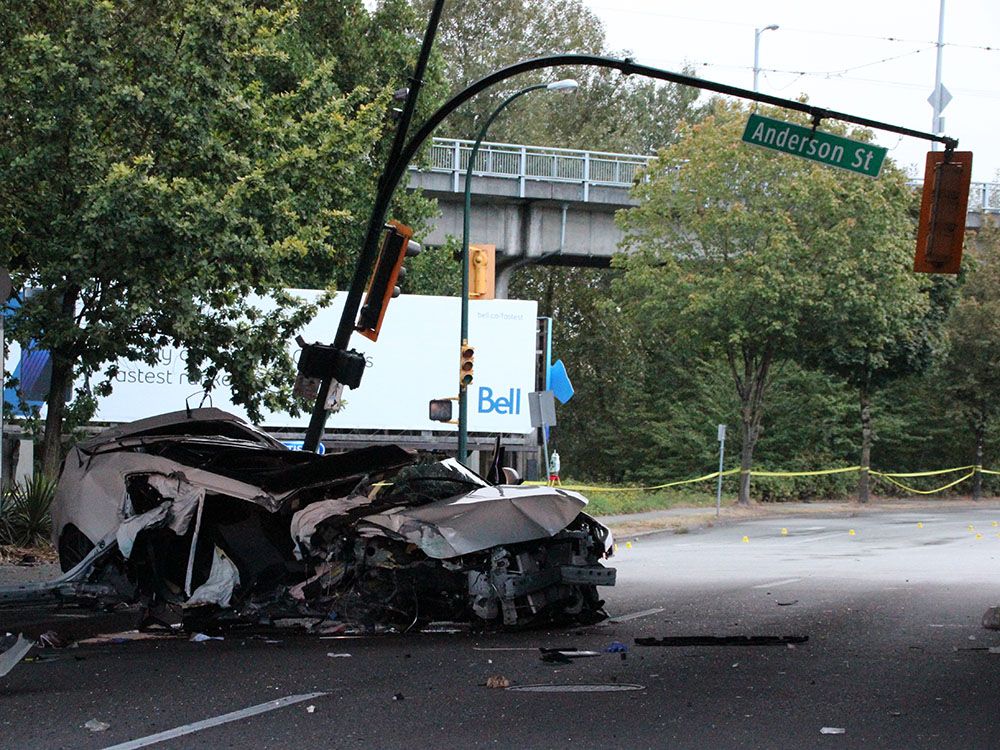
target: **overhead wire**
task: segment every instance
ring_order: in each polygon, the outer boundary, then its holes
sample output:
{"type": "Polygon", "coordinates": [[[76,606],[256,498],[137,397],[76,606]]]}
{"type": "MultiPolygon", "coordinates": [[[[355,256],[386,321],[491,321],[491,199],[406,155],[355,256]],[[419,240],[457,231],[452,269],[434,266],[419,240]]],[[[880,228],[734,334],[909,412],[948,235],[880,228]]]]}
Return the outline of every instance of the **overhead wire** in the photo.
{"type": "MultiPolygon", "coordinates": [[[[591,9],[608,11],[618,14],[622,13],[649,16],[717,25],[737,26],[749,29],[755,28],[754,24],[736,21],[695,17],[642,9],[596,4],[590,4],[591,9]]],[[[782,26],[784,30],[800,33],[889,42],[896,43],[911,43],[937,45],[936,41],[932,40],[876,35],[782,26]]],[[[989,45],[983,45],[952,42],[944,42],[942,46],[995,52],[1000,51],[1000,47],[989,45]]]]}

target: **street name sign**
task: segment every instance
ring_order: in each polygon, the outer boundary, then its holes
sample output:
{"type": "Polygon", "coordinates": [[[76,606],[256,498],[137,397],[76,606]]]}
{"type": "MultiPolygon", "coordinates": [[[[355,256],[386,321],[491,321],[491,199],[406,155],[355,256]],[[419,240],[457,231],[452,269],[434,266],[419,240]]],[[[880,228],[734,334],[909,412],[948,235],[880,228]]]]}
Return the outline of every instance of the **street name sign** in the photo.
{"type": "Polygon", "coordinates": [[[811,128],[766,117],[756,114],[751,114],[744,131],[741,141],[776,151],[801,157],[816,162],[872,177],[878,177],[888,150],[872,144],[818,131],[811,128]]]}

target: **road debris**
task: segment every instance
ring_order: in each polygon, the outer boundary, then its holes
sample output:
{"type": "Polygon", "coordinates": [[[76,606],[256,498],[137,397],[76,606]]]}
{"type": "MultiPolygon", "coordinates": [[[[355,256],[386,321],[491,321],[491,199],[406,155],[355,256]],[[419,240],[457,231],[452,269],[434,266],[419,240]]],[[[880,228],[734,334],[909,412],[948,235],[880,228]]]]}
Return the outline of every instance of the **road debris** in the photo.
{"type": "Polygon", "coordinates": [[[628,646],[625,644],[618,641],[612,641],[609,645],[604,648],[604,653],[626,653],[628,650],[628,646]]]}
{"type": "Polygon", "coordinates": [[[541,661],[549,663],[560,663],[564,664],[569,663],[575,659],[601,656],[603,652],[588,650],[581,650],[574,648],[539,648],[541,655],[541,661]]]}
{"type": "Polygon", "coordinates": [[[1000,630],[1000,607],[992,607],[986,610],[982,618],[982,627],[986,629],[995,630],[1000,630]]]}
{"type": "Polygon", "coordinates": [[[515,484],[494,485],[454,460],[422,461],[415,453],[389,444],[326,455],[294,451],[232,414],[210,408],[170,413],[115,427],[74,446],[67,458],[52,507],[53,537],[64,573],[58,580],[15,593],[19,598],[141,603],[155,620],[183,622],[185,630],[196,633],[234,627],[300,626],[313,633],[401,632],[428,627],[428,632],[462,632],[471,624],[480,629],[593,624],[607,618],[597,587],[614,585],[616,572],[601,563],[613,554],[613,537],[607,528],[583,511],[588,501],[576,492],[550,487],[515,484]]]}
{"type": "Polygon", "coordinates": [[[189,641],[196,643],[201,643],[211,641],[224,641],[224,636],[210,636],[204,633],[199,632],[191,635],[189,641]]]}
{"type": "Polygon", "coordinates": [[[311,714],[315,712],[316,708],[315,705],[310,705],[306,707],[306,712],[311,714]]]}
{"type": "Polygon", "coordinates": [[[34,644],[31,640],[24,637],[23,634],[19,634],[15,637],[12,633],[6,633],[4,637],[0,640],[0,677],[6,676],[27,654],[34,644]]]}
{"type": "Polygon", "coordinates": [[[602,684],[550,684],[511,685],[507,690],[521,692],[571,692],[576,693],[587,692],[619,692],[644,690],[645,686],[637,684],[624,683],[602,684]]]}
{"type": "Polygon", "coordinates": [[[786,601],[776,601],[777,606],[791,606],[796,604],[800,601],[797,599],[786,601]]]}
{"type": "Polygon", "coordinates": [[[38,637],[37,646],[45,648],[63,648],[67,645],[65,641],[55,630],[49,630],[39,635],[38,637]]]}
{"type": "Polygon", "coordinates": [[[350,653],[340,652],[328,652],[326,657],[335,658],[349,658],[352,656],[350,653]]]}
{"type": "Polygon", "coordinates": [[[806,643],[810,636],[790,635],[781,636],[673,636],[661,638],[644,637],[635,639],[636,645],[646,646],[684,647],[689,646],[771,646],[806,643]]]}
{"type": "Polygon", "coordinates": [[[149,640],[174,639],[184,634],[178,632],[158,631],[151,632],[139,630],[130,630],[107,634],[102,634],[89,638],[83,639],[77,642],[80,646],[101,645],[109,644],[120,645],[134,641],[149,640]]]}
{"type": "Polygon", "coordinates": [[[509,679],[501,675],[493,675],[486,679],[485,687],[492,689],[506,689],[510,687],[510,683],[509,679]]]}
{"type": "Polygon", "coordinates": [[[90,719],[82,726],[92,732],[103,732],[110,728],[110,724],[106,722],[96,719],[90,719]]]}
{"type": "Polygon", "coordinates": [[[822,727],[819,733],[826,735],[840,735],[846,733],[846,729],[837,727],[822,727]]]}

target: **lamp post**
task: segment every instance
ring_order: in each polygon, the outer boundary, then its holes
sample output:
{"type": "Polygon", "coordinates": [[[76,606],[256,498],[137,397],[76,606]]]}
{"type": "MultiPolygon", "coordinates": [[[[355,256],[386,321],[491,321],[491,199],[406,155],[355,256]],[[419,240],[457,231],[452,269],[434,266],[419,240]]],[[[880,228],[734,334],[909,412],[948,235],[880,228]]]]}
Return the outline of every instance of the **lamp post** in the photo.
{"type": "Polygon", "coordinates": [[[765,31],[772,30],[776,30],[780,27],[776,24],[772,24],[762,28],[755,29],[754,57],[753,70],[753,91],[758,92],[759,62],[759,55],[760,37],[765,31]]]}
{"type": "MultiPolygon", "coordinates": [[[[521,89],[504,100],[484,122],[470,153],[465,176],[462,250],[461,257],[462,272],[460,345],[463,352],[468,346],[469,293],[469,269],[468,265],[469,249],[472,174],[477,154],[491,124],[504,109],[518,98],[533,91],[542,90],[570,93],[578,88],[578,82],[569,78],[546,84],[537,84],[521,89]]],[[[458,445],[457,458],[462,464],[466,463],[468,456],[467,444],[468,440],[467,384],[460,379],[459,392],[458,445]]]]}

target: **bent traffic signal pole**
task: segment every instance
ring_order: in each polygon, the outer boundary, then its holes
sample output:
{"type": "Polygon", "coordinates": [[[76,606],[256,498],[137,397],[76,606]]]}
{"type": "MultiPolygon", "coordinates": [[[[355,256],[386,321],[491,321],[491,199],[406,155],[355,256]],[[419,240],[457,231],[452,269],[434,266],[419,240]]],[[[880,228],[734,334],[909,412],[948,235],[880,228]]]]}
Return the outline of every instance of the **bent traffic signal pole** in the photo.
{"type": "MultiPolygon", "coordinates": [[[[454,96],[429,117],[412,138],[397,153],[396,146],[406,135],[402,127],[408,127],[423,71],[420,63],[426,64],[425,51],[429,53],[440,15],[441,0],[437,0],[432,13],[417,69],[413,78],[414,86],[408,99],[390,157],[383,172],[354,275],[345,303],[333,346],[343,350],[348,346],[364,287],[376,258],[380,231],[384,223],[389,202],[409,164],[420,147],[447,116],[478,93],[523,73],[563,66],[591,66],[618,70],[626,75],[637,75],[776,106],[784,109],[806,113],[811,118],[814,130],[824,119],[835,119],[861,126],[944,144],[946,161],[958,145],[958,139],[899,126],[724,84],[635,63],[631,58],[622,59],[584,54],[553,55],[526,60],[501,69],[479,80],[454,96]]],[[[326,418],[325,398],[332,381],[325,378],[315,405],[304,445],[304,450],[316,450],[326,418]]]]}

